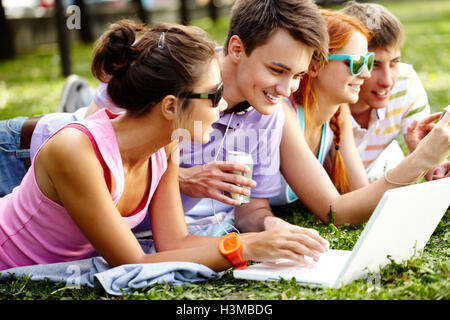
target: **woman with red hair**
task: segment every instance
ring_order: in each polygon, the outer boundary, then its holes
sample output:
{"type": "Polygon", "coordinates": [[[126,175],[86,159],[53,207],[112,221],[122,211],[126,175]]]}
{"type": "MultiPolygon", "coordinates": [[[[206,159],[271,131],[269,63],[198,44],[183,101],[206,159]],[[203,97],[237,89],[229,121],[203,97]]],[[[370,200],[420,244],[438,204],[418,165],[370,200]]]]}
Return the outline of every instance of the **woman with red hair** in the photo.
{"type": "MultiPolygon", "coordinates": [[[[299,89],[288,99],[284,99],[285,107],[288,116],[296,117],[302,129],[306,142],[311,150],[328,172],[336,188],[341,194],[363,187],[369,183],[354,142],[350,112],[347,104],[358,100],[359,90],[365,79],[369,78],[374,60],[373,53],[367,53],[368,42],[371,38],[371,33],[359,19],[340,12],[335,12],[328,10],[320,10],[327,24],[329,39],[329,54],[327,62],[313,59],[310,65],[308,74],[303,77],[299,89]]],[[[278,197],[271,199],[271,205],[279,205],[295,201],[298,198],[283,178],[282,189],[278,197]]]]}

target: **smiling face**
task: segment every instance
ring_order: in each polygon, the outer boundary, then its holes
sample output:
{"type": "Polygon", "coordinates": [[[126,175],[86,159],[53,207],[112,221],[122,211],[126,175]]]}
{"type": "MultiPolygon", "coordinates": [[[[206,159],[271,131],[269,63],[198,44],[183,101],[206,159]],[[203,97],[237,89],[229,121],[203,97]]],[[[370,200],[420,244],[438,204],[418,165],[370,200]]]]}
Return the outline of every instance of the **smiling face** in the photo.
{"type": "Polygon", "coordinates": [[[364,109],[375,108],[377,109],[386,107],[389,101],[390,94],[398,76],[398,69],[401,56],[400,49],[398,48],[391,48],[387,49],[374,49],[375,55],[375,61],[371,78],[365,82],[361,89],[357,106],[360,110],[364,109]]]}
{"type": "MultiPolygon", "coordinates": [[[[336,105],[344,103],[354,103],[358,100],[361,87],[365,81],[371,77],[366,64],[361,74],[357,76],[352,75],[349,68],[349,60],[331,60],[316,72],[318,73],[312,75],[312,80],[320,106],[321,107],[327,104],[336,105]]],[[[345,46],[333,53],[334,54],[363,55],[367,55],[367,40],[363,34],[357,31],[354,31],[345,46]]]]}
{"type": "MultiPolygon", "coordinates": [[[[192,99],[188,99],[188,105],[183,112],[186,117],[184,128],[188,130],[193,141],[200,143],[207,143],[210,139],[210,134],[212,131],[212,124],[218,120],[220,112],[226,109],[227,105],[224,99],[221,99],[217,107],[213,107],[213,103],[211,99],[203,98],[194,98],[192,99]]],[[[211,93],[215,92],[221,83],[221,79],[220,68],[217,59],[213,59],[207,67],[203,77],[194,87],[192,93],[211,93]]]]}
{"type": "MultiPolygon", "coordinates": [[[[263,114],[271,114],[283,97],[287,97],[298,88],[301,77],[306,72],[312,56],[313,52],[312,48],[295,39],[285,29],[279,29],[262,45],[255,48],[249,56],[246,55],[241,42],[241,47],[234,46],[233,41],[239,42],[239,38],[230,41],[229,50],[230,59],[234,59],[236,66],[236,71],[234,84],[235,94],[232,100],[238,102],[246,100],[258,111],[263,114]]],[[[227,90],[226,82],[223,90],[227,90]]]]}

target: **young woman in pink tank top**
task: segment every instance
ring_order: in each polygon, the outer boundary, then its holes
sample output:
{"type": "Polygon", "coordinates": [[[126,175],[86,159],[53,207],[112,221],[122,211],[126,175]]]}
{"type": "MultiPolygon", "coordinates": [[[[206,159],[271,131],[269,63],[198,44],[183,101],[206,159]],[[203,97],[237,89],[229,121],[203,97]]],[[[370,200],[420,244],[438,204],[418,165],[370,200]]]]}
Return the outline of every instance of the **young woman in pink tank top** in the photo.
{"type": "Polygon", "coordinates": [[[226,239],[190,235],[187,230],[181,203],[178,178],[178,140],[172,140],[174,130],[185,130],[182,136],[203,144],[209,140],[213,122],[217,121],[226,104],[222,99],[222,85],[219,64],[214,52],[215,44],[208,39],[206,33],[199,28],[165,24],[147,28],[121,21],[112,25],[102,36],[96,46],[92,66],[93,75],[102,82],[107,82],[107,92],[113,103],[126,111],[118,115],[102,109],[88,118],[60,129],[42,145],[21,185],[10,194],[0,200],[0,270],[22,265],[41,264],[75,260],[88,257],[95,253],[102,255],[111,266],[168,261],[189,261],[203,264],[217,271],[226,269],[233,265],[243,266],[247,260],[264,261],[285,258],[300,260],[299,252],[305,241],[316,250],[324,251],[327,244],[316,232],[310,231],[308,240],[293,231],[276,229],[259,233],[233,234],[226,239]],[[131,230],[144,219],[148,208],[157,254],[145,254],[131,230]],[[201,123],[201,131],[194,125],[196,121],[201,123]]]}

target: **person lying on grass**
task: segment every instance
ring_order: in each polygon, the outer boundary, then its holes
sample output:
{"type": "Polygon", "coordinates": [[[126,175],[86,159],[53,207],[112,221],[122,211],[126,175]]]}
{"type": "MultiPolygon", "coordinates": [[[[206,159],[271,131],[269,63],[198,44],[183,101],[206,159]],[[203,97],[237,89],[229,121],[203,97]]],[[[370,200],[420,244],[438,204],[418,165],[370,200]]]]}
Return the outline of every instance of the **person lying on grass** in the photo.
{"type": "Polygon", "coordinates": [[[200,144],[209,141],[212,123],[218,120],[220,111],[227,107],[222,97],[222,83],[219,65],[214,52],[215,45],[200,28],[163,24],[150,28],[142,28],[123,20],[112,25],[102,36],[96,46],[92,66],[93,75],[102,81],[108,80],[108,93],[114,103],[124,109],[125,113],[115,114],[103,109],[86,119],[66,126],[56,132],[41,146],[22,182],[12,193],[0,199],[0,270],[27,265],[72,261],[100,254],[112,267],[124,264],[145,263],[168,261],[185,261],[203,264],[216,271],[227,269],[238,261],[242,263],[247,260],[264,261],[282,258],[303,262],[305,255],[317,260],[320,253],[327,250],[329,244],[313,230],[295,228],[237,235],[234,240],[241,243],[239,260],[226,255],[226,248],[219,250],[219,238],[188,235],[180,199],[178,179],[178,140],[171,140],[174,129],[185,130],[193,137],[194,121],[201,121],[203,130],[197,137],[200,144]],[[148,209],[157,253],[145,254],[131,230],[145,218],[148,209]]]}
{"type": "MultiPolygon", "coordinates": [[[[410,153],[415,149],[418,142],[432,127],[431,123],[439,118],[439,114],[430,115],[430,108],[425,90],[419,78],[412,65],[401,62],[401,52],[404,40],[404,30],[400,21],[390,11],[380,4],[372,3],[358,3],[351,0],[341,11],[359,19],[370,28],[374,36],[369,42],[369,51],[375,52],[375,61],[371,79],[366,80],[361,87],[358,102],[350,103],[355,141],[360,155],[368,172],[386,148],[391,145],[396,137],[402,133],[410,153]]],[[[425,175],[426,180],[434,180],[450,176],[450,162],[445,160],[442,164],[428,171],[425,175]]],[[[397,159],[388,157],[381,160],[388,169],[393,166],[389,164],[397,159]]],[[[374,172],[374,178],[380,178],[374,172]]],[[[402,155],[402,151],[396,153],[402,155]]]]}
{"type": "MultiPolygon", "coordinates": [[[[367,51],[367,44],[371,36],[370,31],[357,19],[345,14],[328,10],[321,10],[328,27],[329,41],[329,49],[328,62],[324,63],[314,59],[311,62],[308,74],[302,78],[299,89],[288,99],[283,99],[286,116],[296,118],[301,126],[306,141],[310,149],[327,171],[333,183],[341,194],[363,187],[369,184],[366,174],[354,142],[350,112],[347,103],[357,101],[359,90],[364,81],[370,78],[370,72],[373,66],[374,58],[373,53],[367,51]],[[344,60],[353,55],[354,60],[344,60]]],[[[280,195],[271,199],[271,205],[280,205],[292,202],[298,199],[283,177],[280,195]]]]}

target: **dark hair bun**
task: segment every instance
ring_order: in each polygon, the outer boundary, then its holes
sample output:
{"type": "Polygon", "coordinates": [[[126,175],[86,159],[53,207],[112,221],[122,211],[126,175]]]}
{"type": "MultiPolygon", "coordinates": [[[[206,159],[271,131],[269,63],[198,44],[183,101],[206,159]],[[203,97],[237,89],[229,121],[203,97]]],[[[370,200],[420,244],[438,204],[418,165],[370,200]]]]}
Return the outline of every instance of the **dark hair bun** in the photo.
{"type": "Polygon", "coordinates": [[[207,64],[215,57],[215,44],[208,39],[207,33],[198,27],[169,24],[160,24],[150,28],[137,26],[129,21],[120,21],[110,26],[97,43],[91,68],[94,76],[102,82],[108,83],[107,92],[112,101],[118,106],[127,110],[128,114],[138,116],[149,111],[152,106],[159,102],[167,95],[181,96],[190,92],[206,71],[207,64]],[[137,37],[137,31],[142,31],[137,37]]]}
{"type": "Polygon", "coordinates": [[[137,54],[136,50],[133,48],[133,44],[136,38],[136,32],[141,31],[142,27],[127,20],[123,20],[112,24],[108,30],[99,40],[96,45],[92,67],[93,74],[102,81],[106,82],[112,75],[119,76],[126,71],[132,61],[136,58],[137,54]]]}

